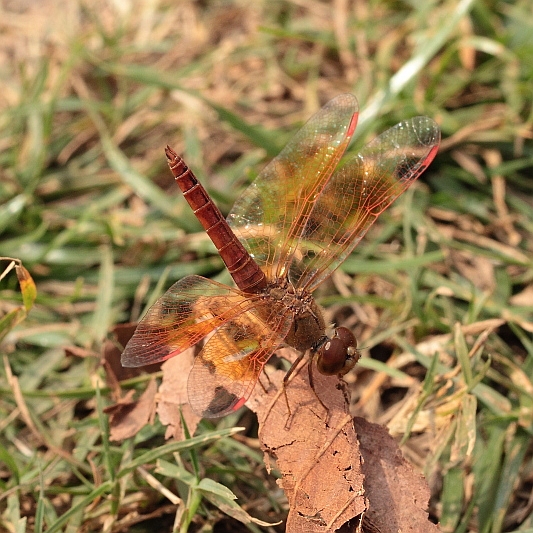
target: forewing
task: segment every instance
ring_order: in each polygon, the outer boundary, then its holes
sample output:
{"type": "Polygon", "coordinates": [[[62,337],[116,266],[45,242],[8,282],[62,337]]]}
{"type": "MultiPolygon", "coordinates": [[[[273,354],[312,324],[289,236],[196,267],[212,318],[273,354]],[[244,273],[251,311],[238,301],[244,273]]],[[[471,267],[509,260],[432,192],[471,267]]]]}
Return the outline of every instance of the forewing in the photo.
{"type": "Polygon", "coordinates": [[[377,217],[421,175],[435,157],[440,141],[440,131],[438,125],[428,117],[417,117],[400,123],[385,132],[368,144],[357,154],[337,169],[315,203],[297,245],[300,252],[294,259],[295,263],[290,270],[299,277],[291,279],[295,285],[312,291],[336,269],[354,249],[377,217]]]}
{"type": "Polygon", "coordinates": [[[356,125],[358,105],[354,95],[344,94],[333,99],[314,115],[291,140],[277,157],[265,168],[237,201],[228,217],[228,222],[253,257],[270,279],[282,277],[298,251],[295,246],[307,224],[309,216],[315,202],[334,170],[348,145],[356,125]]]}
{"type": "Polygon", "coordinates": [[[199,341],[212,331],[255,305],[254,297],[248,298],[239,291],[199,276],[188,276],[171,286],[167,291],[149,310],[138,326],[133,336],[128,343],[121,357],[121,362],[124,367],[134,367],[143,366],[163,361],[180,353],[199,341]]]}
{"type": "Polygon", "coordinates": [[[253,311],[243,313],[234,319],[228,321],[214,333],[196,358],[188,380],[188,392],[189,402],[193,410],[203,417],[217,417],[225,415],[240,408],[249,397],[258,379],[264,365],[278,346],[282,343],[292,324],[292,317],[287,309],[274,302],[260,306],[256,306],[253,311]]]}

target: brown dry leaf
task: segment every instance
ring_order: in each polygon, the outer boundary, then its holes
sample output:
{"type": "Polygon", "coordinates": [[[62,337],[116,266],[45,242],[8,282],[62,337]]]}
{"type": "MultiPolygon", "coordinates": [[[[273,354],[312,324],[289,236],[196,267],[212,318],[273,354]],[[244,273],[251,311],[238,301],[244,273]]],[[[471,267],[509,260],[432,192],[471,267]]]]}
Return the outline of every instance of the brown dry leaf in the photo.
{"type": "Polygon", "coordinates": [[[110,441],[120,441],[135,436],[147,423],[152,423],[155,415],[155,397],[157,390],[156,380],[152,378],[138,401],[131,401],[134,391],[129,391],[125,398],[116,404],[103,410],[110,415],[110,441]]]}
{"type": "Polygon", "coordinates": [[[183,440],[185,436],[180,413],[180,409],[190,434],[193,435],[199,422],[202,418],[193,412],[188,402],[187,389],[187,380],[194,360],[195,348],[191,347],[183,352],[178,356],[167,360],[162,366],[163,376],[163,380],[159,390],[159,394],[157,410],[161,423],[167,427],[165,438],[169,438],[173,437],[177,440],[183,440]]]}
{"type": "Polygon", "coordinates": [[[102,354],[106,371],[106,375],[111,387],[116,380],[120,381],[134,377],[146,373],[152,373],[160,370],[161,364],[148,365],[141,368],[128,368],[121,366],[120,359],[123,350],[129,340],[132,336],[137,326],[137,322],[116,325],[111,331],[114,341],[106,340],[103,347],[102,354]]]}
{"type": "Polygon", "coordinates": [[[359,437],[360,449],[363,459],[362,468],[365,478],[365,489],[369,504],[363,520],[364,527],[367,520],[372,525],[368,530],[383,533],[435,533],[440,532],[440,528],[428,520],[427,505],[430,495],[429,487],[421,474],[415,471],[411,465],[404,459],[395,441],[382,426],[370,423],[363,418],[355,417],[354,422],[359,437]]]}
{"type": "MultiPolygon", "coordinates": [[[[275,459],[282,476],[279,482],[286,494],[290,505],[286,528],[287,533],[307,533],[337,531],[345,524],[365,511],[366,507],[361,469],[359,448],[343,384],[337,377],[327,377],[314,372],[314,391],[329,409],[327,414],[309,384],[307,368],[303,367],[290,381],[286,388],[287,397],[292,413],[290,417],[281,385],[285,372],[274,371],[268,375],[270,382],[262,375],[262,384],[269,387],[267,392],[258,384],[247,405],[257,413],[260,425],[259,436],[267,463],[270,457],[275,459]]],[[[280,350],[279,355],[289,359],[293,356],[292,350],[280,350]]]]}
{"type": "MultiPolygon", "coordinates": [[[[396,443],[383,427],[369,423],[360,418],[353,420],[348,411],[349,401],[343,382],[336,377],[325,377],[314,370],[314,392],[309,383],[308,371],[305,364],[291,378],[285,390],[291,411],[289,415],[282,385],[285,372],[274,369],[261,379],[247,405],[259,416],[259,436],[267,465],[273,458],[282,476],[278,482],[287,495],[290,507],[286,525],[287,533],[319,533],[327,532],[352,533],[364,531],[425,533],[438,532],[439,527],[429,522],[425,508],[430,494],[425,480],[403,459],[396,443]],[[326,411],[316,396],[328,407],[326,411]]],[[[166,438],[184,439],[180,410],[192,435],[200,419],[188,407],[186,384],[196,351],[192,348],[162,364],[163,382],[159,389],[157,412],[163,424],[168,426],[166,438]]],[[[134,403],[129,396],[106,411],[111,414],[111,440],[120,440],[133,436],[153,417],[156,398],[156,384],[153,378],[139,401],[134,403]]],[[[279,356],[294,361],[294,352],[288,348],[278,352],[279,356]]]]}
{"type": "Polygon", "coordinates": [[[120,362],[120,358],[123,348],[136,330],[137,323],[115,325],[112,331],[115,341],[108,340],[104,343],[102,351],[102,363],[105,371],[106,381],[112,392],[112,396],[117,403],[108,407],[104,411],[110,415],[110,438],[114,441],[122,440],[133,436],[149,422],[153,422],[153,418],[155,414],[155,395],[157,391],[157,383],[152,379],[138,401],[131,400],[134,394],[133,390],[128,391],[124,397],[120,384],[121,380],[137,376],[144,372],[154,372],[160,369],[159,364],[141,368],[123,368],[120,362]]]}
{"type": "Polygon", "coordinates": [[[134,333],[137,323],[117,325],[113,330],[116,342],[106,341],[103,350],[103,362],[106,373],[106,380],[118,402],[114,405],[110,406],[104,411],[110,415],[111,440],[117,441],[134,436],[147,423],[152,420],[155,413],[159,415],[161,423],[167,426],[165,438],[174,438],[181,441],[185,438],[180,415],[180,407],[191,436],[195,431],[201,417],[192,412],[187,400],[187,379],[194,360],[194,347],[171,359],[162,364],[151,365],[140,368],[124,368],[120,363],[120,358],[123,348],[134,333]],[[132,401],[133,391],[129,391],[123,399],[119,381],[145,373],[151,373],[159,370],[163,371],[163,379],[158,391],[155,380],[151,380],[146,390],[137,402],[132,401]]]}
{"type": "Polygon", "coordinates": [[[102,349],[102,363],[105,372],[106,382],[112,391],[112,395],[115,401],[120,402],[122,395],[122,391],[120,385],[120,381],[140,374],[139,369],[133,369],[122,367],[120,360],[122,350],[135,331],[137,323],[128,323],[117,325],[111,330],[111,334],[114,339],[113,341],[108,339],[104,342],[102,349]]]}

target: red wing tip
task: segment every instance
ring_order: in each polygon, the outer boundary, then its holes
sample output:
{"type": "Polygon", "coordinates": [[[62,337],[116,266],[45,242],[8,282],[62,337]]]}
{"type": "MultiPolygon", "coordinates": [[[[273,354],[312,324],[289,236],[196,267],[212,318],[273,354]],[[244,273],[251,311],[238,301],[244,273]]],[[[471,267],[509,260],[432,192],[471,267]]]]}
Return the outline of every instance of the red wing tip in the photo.
{"type": "Polygon", "coordinates": [[[440,138],[435,141],[435,142],[431,147],[428,153],[428,154],[423,161],[421,166],[420,173],[424,172],[429,166],[433,161],[437,154],[439,150],[440,144],[440,138]]]}
{"type": "Polygon", "coordinates": [[[353,134],[356,128],[358,121],[359,114],[356,110],[356,112],[354,112],[351,118],[351,120],[347,130],[347,137],[351,137],[353,134]]]}
{"type": "Polygon", "coordinates": [[[247,398],[242,397],[234,402],[232,402],[228,405],[211,405],[204,409],[198,409],[192,404],[195,402],[191,402],[191,398],[189,398],[189,402],[194,412],[198,414],[204,418],[216,418],[224,416],[236,411],[245,405],[247,398]]]}
{"type": "Polygon", "coordinates": [[[169,352],[167,351],[152,351],[148,354],[144,348],[142,355],[136,355],[135,351],[129,350],[127,346],[121,356],[121,365],[126,368],[136,368],[161,363],[179,354],[184,350],[179,349],[175,349],[169,352]]]}
{"type": "Polygon", "coordinates": [[[242,397],[231,407],[232,411],[236,411],[246,404],[246,398],[242,397]]]}

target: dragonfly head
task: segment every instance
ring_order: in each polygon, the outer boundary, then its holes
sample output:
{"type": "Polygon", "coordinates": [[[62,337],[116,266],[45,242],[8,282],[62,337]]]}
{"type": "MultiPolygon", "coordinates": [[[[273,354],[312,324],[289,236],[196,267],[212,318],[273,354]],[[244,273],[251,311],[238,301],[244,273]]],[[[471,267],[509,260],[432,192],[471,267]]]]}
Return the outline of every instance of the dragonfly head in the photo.
{"type": "Polygon", "coordinates": [[[316,351],[317,356],[317,367],[320,372],[325,375],[344,375],[352,369],[361,357],[360,353],[357,349],[357,340],[351,331],[343,326],[335,329],[334,335],[330,338],[326,338],[324,342],[320,344],[316,351]]]}

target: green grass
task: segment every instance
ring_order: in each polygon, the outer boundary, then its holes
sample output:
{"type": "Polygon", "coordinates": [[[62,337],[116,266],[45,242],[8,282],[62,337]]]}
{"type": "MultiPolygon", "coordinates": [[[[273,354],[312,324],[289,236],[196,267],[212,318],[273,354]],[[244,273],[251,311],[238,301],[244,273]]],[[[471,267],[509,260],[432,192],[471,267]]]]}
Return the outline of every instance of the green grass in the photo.
{"type": "MultiPolygon", "coordinates": [[[[533,514],[530,507],[531,438],[533,431],[533,272],[531,254],[533,247],[533,61],[533,26],[530,1],[441,3],[361,2],[136,2],[133,10],[103,1],[93,3],[71,2],[68,9],[43,4],[18,12],[5,10],[0,18],[0,255],[20,259],[35,281],[38,295],[30,312],[31,294],[23,301],[14,269],[0,280],[0,354],[0,531],[141,531],[178,529],[232,531],[284,531],[283,526],[242,525],[223,516],[218,507],[233,508],[231,491],[248,514],[271,523],[286,517],[286,500],[264,468],[250,415],[226,417],[215,426],[204,421],[195,440],[165,445],[164,428],[157,422],[121,444],[109,442],[105,407],[118,400],[99,361],[103,343],[116,324],[138,319],[146,305],[180,277],[194,273],[229,281],[221,263],[176,188],[163,156],[166,143],[181,153],[225,213],[241,190],[283,146],[295,129],[327,100],[343,91],[357,94],[362,112],[357,144],[405,118],[424,113],[441,123],[443,148],[420,182],[382,216],[331,284],[317,295],[331,318],[352,328],[366,349],[351,384],[357,414],[387,425],[407,456],[426,475],[433,493],[429,511],[445,532],[533,531],[533,514]],[[163,495],[167,489],[186,502],[184,517],[175,517],[178,507],[163,495]],[[246,426],[244,437],[228,437],[232,426],[246,426]],[[77,347],[77,356],[64,355],[67,347],[77,347]]],[[[146,378],[126,380],[124,390],[145,388],[146,378]]]]}

